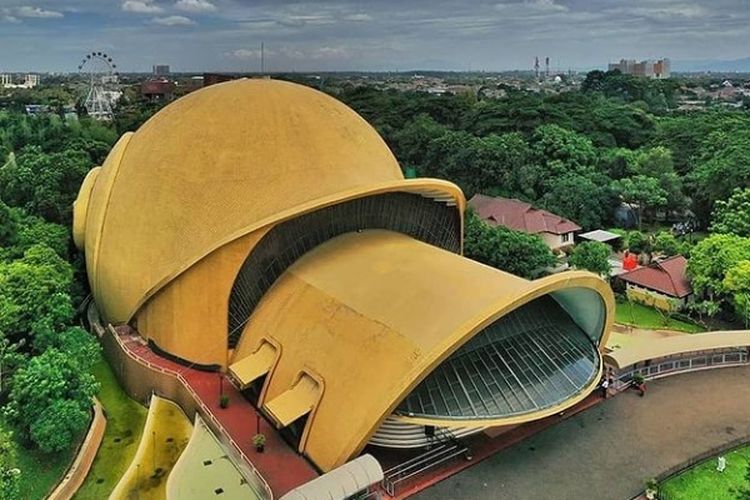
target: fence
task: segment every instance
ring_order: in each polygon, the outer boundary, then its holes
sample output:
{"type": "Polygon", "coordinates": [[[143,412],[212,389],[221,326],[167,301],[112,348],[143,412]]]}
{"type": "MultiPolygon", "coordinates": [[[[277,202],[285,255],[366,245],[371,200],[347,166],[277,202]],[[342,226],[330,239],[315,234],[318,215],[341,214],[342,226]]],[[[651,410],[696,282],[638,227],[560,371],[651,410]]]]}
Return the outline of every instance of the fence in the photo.
{"type": "Polygon", "coordinates": [[[705,351],[698,351],[681,355],[670,356],[638,363],[625,368],[619,372],[618,377],[619,381],[624,384],[628,384],[637,373],[648,380],[686,372],[723,367],[741,366],[748,364],[748,349],[744,347],[738,348],[723,348],[705,351]]]}

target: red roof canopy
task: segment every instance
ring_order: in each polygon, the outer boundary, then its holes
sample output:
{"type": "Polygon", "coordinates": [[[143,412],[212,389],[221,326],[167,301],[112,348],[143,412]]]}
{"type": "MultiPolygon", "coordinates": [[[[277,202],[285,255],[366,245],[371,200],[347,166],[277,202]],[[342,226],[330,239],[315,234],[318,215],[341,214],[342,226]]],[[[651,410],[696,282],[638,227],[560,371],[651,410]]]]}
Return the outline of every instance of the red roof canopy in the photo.
{"type": "Polygon", "coordinates": [[[477,194],[470,199],[468,203],[482,219],[495,226],[500,225],[516,230],[532,234],[544,233],[563,234],[581,230],[580,226],[571,221],[544,210],[534,208],[529,204],[516,199],[498,198],[477,194]]]}
{"type": "Polygon", "coordinates": [[[676,256],[655,263],[646,267],[642,267],[620,275],[620,278],[627,282],[640,286],[678,298],[682,298],[692,293],[692,288],[686,274],[687,259],[682,256],[676,256]]]}

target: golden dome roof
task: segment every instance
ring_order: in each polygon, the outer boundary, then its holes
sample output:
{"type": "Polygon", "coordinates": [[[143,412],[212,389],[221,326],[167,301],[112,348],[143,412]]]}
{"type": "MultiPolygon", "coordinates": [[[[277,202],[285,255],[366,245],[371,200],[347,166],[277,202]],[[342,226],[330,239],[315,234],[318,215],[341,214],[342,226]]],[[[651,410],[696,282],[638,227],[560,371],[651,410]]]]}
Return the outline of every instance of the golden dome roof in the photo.
{"type": "Polygon", "coordinates": [[[143,302],[164,284],[218,247],[248,232],[290,215],[322,199],[405,181],[395,157],[375,130],[349,107],[325,94],[298,84],[272,80],[244,79],[216,85],[194,92],[164,108],[133,134],[126,134],[113,149],[98,175],[84,184],[76,204],[76,241],[85,243],[89,277],[97,304],[110,322],[127,322],[143,302]]]}

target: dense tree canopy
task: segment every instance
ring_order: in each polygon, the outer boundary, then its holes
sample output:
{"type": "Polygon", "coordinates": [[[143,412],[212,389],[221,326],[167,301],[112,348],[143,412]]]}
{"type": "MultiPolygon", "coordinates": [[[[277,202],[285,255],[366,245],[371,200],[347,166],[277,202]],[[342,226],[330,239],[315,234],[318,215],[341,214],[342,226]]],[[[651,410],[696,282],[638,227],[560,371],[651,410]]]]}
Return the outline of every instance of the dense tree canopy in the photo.
{"type": "Polygon", "coordinates": [[[734,234],[745,237],[750,237],[750,188],[742,190],[736,188],[729,199],[725,201],[719,199],[716,203],[712,218],[711,230],[717,233],[734,234]]]}
{"type": "Polygon", "coordinates": [[[4,409],[6,417],[17,424],[19,429],[35,442],[44,451],[59,451],[68,447],[87,425],[92,398],[98,390],[98,384],[89,372],[91,365],[87,362],[54,348],[50,348],[30,360],[27,365],[19,369],[14,378],[8,404],[4,409]]]}
{"type": "Polygon", "coordinates": [[[529,279],[533,279],[544,273],[546,269],[555,264],[555,258],[545,243],[537,236],[511,230],[502,226],[491,227],[469,210],[466,218],[464,248],[467,257],[508,272],[529,279]]]}
{"type": "Polygon", "coordinates": [[[699,295],[704,295],[714,300],[719,300],[729,292],[725,279],[730,269],[750,259],[750,239],[728,234],[715,234],[699,242],[691,251],[687,272],[690,277],[694,291],[699,295]]]}
{"type": "Polygon", "coordinates": [[[569,262],[572,266],[578,269],[584,269],[602,276],[608,276],[611,270],[611,265],[609,261],[611,250],[606,244],[595,241],[588,241],[580,243],[574,247],[570,255],[569,262]]]}

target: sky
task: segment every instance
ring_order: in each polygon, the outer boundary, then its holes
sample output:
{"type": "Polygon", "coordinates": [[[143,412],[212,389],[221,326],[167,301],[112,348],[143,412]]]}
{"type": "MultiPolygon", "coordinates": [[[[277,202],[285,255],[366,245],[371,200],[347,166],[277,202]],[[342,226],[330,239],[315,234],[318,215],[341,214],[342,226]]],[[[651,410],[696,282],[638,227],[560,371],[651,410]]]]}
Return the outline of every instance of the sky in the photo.
{"type": "Polygon", "coordinates": [[[103,51],[113,58],[122,72],[149,71],[153,64],[169,64],[173,71],[258,71],[260,67],[260,44],[264,43],[267,71],[390,71],[415,69],[486,70],[532,69],[534,57],[550,57],[552,69],[591,69],[621,58],[669,58],[673,60],[736,59],[750,56],[750,0],[714,0],[702,2],[675,0],[357,0],[0,0],[0,71],[74,71],[87,52],[103,51]]]}

